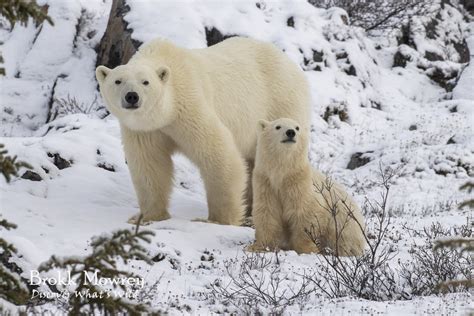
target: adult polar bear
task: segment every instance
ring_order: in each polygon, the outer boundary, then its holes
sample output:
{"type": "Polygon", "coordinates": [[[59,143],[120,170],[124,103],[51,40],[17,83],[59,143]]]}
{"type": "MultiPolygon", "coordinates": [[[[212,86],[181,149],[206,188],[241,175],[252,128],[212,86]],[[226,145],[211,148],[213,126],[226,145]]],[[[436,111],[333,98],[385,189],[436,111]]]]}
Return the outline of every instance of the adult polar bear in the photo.
{"type": "Polygon", "coordinates": [[[109,111],[117,117],[120,123],[125,155],[138,198],[140,213],[132,217],[128,222],[135,223],[141,213],[143,223],[169,219],[168,207],[172,184],[173,171],[172,154],[177,151],[184,153],[199,168],[206,190],[209,213],[208,220],[222,224],[240,225],[244,212],[244,192],[248,181],[246,163],[252,168],[256,153],[257,123],[259,119],[273,120],[280,117],[293,118],[305,127],[309,127],[310,105],[310,94],[305,76],[301,69],[282,52],[273,45],[250,39],[233,37],[206,49],[187,49],[178,47],[166,40],[155,40],[143,45],[127,64],[111,69],[104,66],[97,67],[96,74],[102,95],[109,111]]]}

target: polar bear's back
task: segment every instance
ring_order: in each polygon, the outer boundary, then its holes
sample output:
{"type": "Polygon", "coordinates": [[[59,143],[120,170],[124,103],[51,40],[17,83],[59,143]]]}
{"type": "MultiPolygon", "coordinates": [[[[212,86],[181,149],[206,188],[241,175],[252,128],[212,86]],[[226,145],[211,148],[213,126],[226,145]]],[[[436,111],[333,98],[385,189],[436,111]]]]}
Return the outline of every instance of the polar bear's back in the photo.
{"type": "MultiPolygon", "coordinates": [[[[166,64],[171,70],[171,77],[177,87],[180,86],[204,96],[203,106],[208,113],[216,113],[222,122],[231,132],[237,145],[245,158],[251,158],[255,156],[257,123],[259,119],[273,120],[282,117],[291,118],[309,127],[310,107],[310,95],[308,85],[303,71],[280,50],[271,44],[247,38],[233,37],[211,47],[199,49],[187,49],[178,47],[166,40],[154,40],[142,46],[133,59],[149,59],[151,63],[166,64]]],[[[182,91],[178,95],[183,96],[186,92],[182,91]]]]}

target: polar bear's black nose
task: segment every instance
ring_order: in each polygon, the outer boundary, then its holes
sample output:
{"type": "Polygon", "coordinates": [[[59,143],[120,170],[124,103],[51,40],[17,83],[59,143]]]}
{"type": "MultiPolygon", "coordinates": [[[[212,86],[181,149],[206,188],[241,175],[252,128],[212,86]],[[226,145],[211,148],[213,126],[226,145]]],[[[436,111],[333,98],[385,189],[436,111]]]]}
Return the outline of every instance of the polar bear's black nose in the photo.
{"type": "Polygon", "coordinates": [[[292,138],[294,138],[296,134],[295,130],[291,129],[288,129],[286,132],[287,137],[292,138]]]}
{"type": "Polygon", "coordinates": [[[135,92],[128,92],[125,96],[125,98],[126,102],[132,105],[134,105],[139,101],[139,97],[137,93],[135,92]]]}

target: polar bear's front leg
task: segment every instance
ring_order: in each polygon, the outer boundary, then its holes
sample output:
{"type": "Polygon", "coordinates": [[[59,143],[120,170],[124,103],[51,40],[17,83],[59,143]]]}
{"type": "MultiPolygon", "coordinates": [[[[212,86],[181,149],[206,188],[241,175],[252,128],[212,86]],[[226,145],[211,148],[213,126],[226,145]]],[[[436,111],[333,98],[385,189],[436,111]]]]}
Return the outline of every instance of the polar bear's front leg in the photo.
{"type": "MultiPolygon", "coordinates": [[[[209,212],[208,221],[216,223],[230,225],[241,225],[244,215],[244,203],[243,199],[246,185],[246,169],[245,164],[230,132],[217,118],[207,117],[199,120],[200,124],[186,122],[186,128],[179,130],[176,137],[176,141],[186,155],[198,166],[205,186],[209,212]]],[[[193,120],[198,120],[197,114],[193,120]]]]}
{"type": "Polygon", "coordinates": [[[122,125],[122,135],[125,154],[128,166],[137,196],[140,209],[140,213],[135,215],[129,219],[129,223],[136,224],[139,218],[142,224],[147,224],[153,221],[159,221],[171,218],[168,212],[169,199],[172,188],[173,166],[171,155],[174,149],[174,145],[171,139],[159,131],[147,132],[139,132],[131,131],[122,125]]]}
{"type": "Polygon", "coordinates": [[[209,213],[208,220],[214,222],[221,224],[234,225],[241,225],[245,213],[243,197],[245,192],[246,174],[244,162],[235,146],[225,146],[215,151],[208,157],[208,161],[201,164],[200,168],[206,190],[209,213]]]}
{"type": "Polygon", "coordinates": [[[286,237],[281,216],[281,206],[276,195],[272,192],[268,178],[263,175],[258,174],[254,174],[252,183],[254,195],[253,200],[253,221],[256,232],[256,239],[255,243],[247,248],[248,251],[263,251],[274,250],[282,247],[286,241],[286,237]]]}

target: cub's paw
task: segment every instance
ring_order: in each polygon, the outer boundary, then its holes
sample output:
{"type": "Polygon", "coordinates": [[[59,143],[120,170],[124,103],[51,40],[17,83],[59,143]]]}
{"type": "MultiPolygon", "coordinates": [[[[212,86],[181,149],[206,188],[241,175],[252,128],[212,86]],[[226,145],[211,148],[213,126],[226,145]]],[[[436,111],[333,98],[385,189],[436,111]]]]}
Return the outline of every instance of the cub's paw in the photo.
{"type": "Polygon", "coordinates": [[[138,224],[143,226],[151,224],[152,222],[165,220],[170,218],[170,216],[168,213],[164,214],[157,215],[151,214],[147,214],[137,213],[128,220],[127,222],[131,224],[136,225],[138,224]]]}

